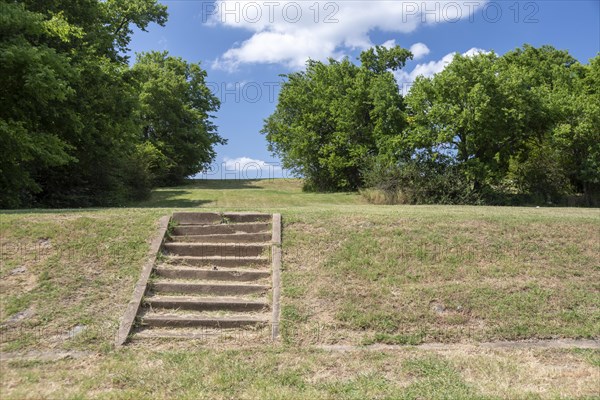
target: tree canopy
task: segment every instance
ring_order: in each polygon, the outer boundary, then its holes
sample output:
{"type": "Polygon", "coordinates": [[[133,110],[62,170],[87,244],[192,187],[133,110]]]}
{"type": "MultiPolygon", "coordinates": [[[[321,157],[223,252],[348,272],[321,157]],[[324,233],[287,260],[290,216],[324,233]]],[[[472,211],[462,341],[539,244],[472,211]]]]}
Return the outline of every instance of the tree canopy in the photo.
{"type": "Polygon", "coordinates": [[[411,202],[430,202],[434,199],[447,202],[510,202],[515,197],[531,201],[558,202],[573,194],[584,194],[587,204],[597,204],[600,181],[600,138],[599,55],[583,66],[567,52],[549,46],[535,47],[525,45],[501,56],[483,52],[471,55],[456,54],[444,70],[430,78],[418,77],[406,97],[402,97],[391,72],[403,67],[412,54],[406,49],[377,46],[362,53],[359,66],[346,59],[327,63],[309,61],[304,71],[285,75],[276,110],[265,122],[263,130],[272,151],[282,158],[285,167],[306,179],[306,190],[346,190],[377,185],[413,193],[411,202]],[[442,184],[443,179],[454,184],[442,184]]]}
{"type": "Polygon", "coordinates": [[[310,60],[305,71],[284,75],[288,79],[283,83],[276,110],[266,121],[262,131],[266,136],[270,149],[281,158],[285,167],[305,177],[307,188],[317,190],[354,190],[361,185],[361,168],[365,159],[370,155],[388,152],[392,141],[404,128],[404,105],[393,75],[384,67],[400,68],[411,55],[408,51],[398,47],[391,49],[379,47],[361,54],[366,64],[358,67],[347,59],[340,61],[330,59],[328,63],[310,60]]]}
{"type": "Polygon", "coordinates": [[[599,165],[599,111],[594,79],[598,56],[587,65],[582,65],[566,52],[547,46],[536,48],[526,45],[500,57],[492,53],[469,56],[456,56],[446,69],[431,78],[421,78],[416,81],[406,99],[410,123],[405,135],[412,140],[413,150],[422,147],[436,152],[441,148],[453,151],[473,189],[482,193],[506,192],[539,195],[543,201],[558,201],[562,197],[575,193],[585,193],[590,201],[598,181],[599,165]]]}
{"type": "MultiPolygon", "coordinates": [[[[263,130],[271,151],[281,158],[284,167],[305,178],[305,189],[323,191],[354,190],[372,185],[410,194],[410,202],[482,202],[505,204],[517,200],[558,203],[577,195],[587,204],[600,204],[600,54],[584,65],[564,50],[526,45],[501,55],[490,53],[456,55],[444,70],[432,77],[418,77],[405,97],[401,94],[393,72],[404,67],[413,54],[400,47],[376,46],[361,53],[357,63],[348,60],[308,61],[305,70],[284,75],[276,110],[265,120],[263,130]]],[[[151,24],[165,25],[168,17],[167,8],[155,0],[0,0],[0,207],[118,205],[147,196],[153,185],[174,185],[206,168],[215,158],[215,145],[227,143],[218,133],[213,117],[221,104],[206,86],[206,73],[200,65],[159,51],[139,54],[131,67],[127,53],[134,29],[147,30],[151,24]]]]}
{"type": "Polygon", "coordinates": [[[215,157],[214,145],[227,143],[216,133],[216,127],[211,120],[211,113],[218,110],[220,102],[210,91],[205,83],[206,72],[197,64],[191,64],[180,58],[171,57],[165,52],[151,52],[138,55],[137,61],[133,69],[139,85],[140,114],[144,140],[152,144],[164,157],[164,162],[152,167],[153,174],[158,183],[165,184],[180,182],[185,178],[201,171],[208,167],[215,157]]]}
{"type": "Polygon", "coordinates": [[[131,68],[125,55],[134,27],[144,30],[152,23],[164,25],[167,19],[166,7],[155,0],[29,0],[17,2],[0,0],[0,199],[0,207],[116,205],[147,195],[152,183],[173,184],[189,174],[197,173],[215,158],[214,144],[223,142],[209,116],[220,106],[205,84],[206,73],[198,66],[162,53],[150,53],[139,57],[139,65],[131,68]],[[152,90],[162,90],[160,102],[152,90]],[[154,128],[156,136],[147,135],[154,128]]]}

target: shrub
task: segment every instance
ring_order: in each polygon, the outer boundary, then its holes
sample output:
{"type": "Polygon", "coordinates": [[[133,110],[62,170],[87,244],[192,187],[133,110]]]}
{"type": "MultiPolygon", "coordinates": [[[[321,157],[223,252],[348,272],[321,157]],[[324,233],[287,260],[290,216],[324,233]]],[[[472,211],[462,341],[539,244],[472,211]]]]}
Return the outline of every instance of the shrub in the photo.
{"type": "Polygon", "coordinates": [[[396,163],[387,163],[374,159],[368,161],[363,172],[365,188],[360,192],[368,201],[377,203],[392,204],[477,204],[481,202],[480,197],[474,190],[460,167],[449,157],[438,155],[418,154],[408,160],[396,163]]]}

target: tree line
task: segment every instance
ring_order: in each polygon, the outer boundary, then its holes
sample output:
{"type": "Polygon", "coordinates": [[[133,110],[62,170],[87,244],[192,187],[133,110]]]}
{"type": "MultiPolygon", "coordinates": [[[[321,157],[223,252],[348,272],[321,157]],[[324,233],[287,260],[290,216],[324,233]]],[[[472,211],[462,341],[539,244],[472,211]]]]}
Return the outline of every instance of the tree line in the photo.
{"type": "Polygon", "coordinates": [[[146,197],[153,186],[175,184],[202,170],[215,159],[214,145],[225,143],[211,118],[221,105],[205,84],[206,72],[198,65],[160,51],[139,54],[131,67],[127,53],[134,27],[144,30],[152,23],[163,26],[168,19],[167,8],[154,0],[0,0],[0,208],[43,206],[61,207],[107,205],[114,206],[146,197]]]}
{"type": "Polygon", "coordinates": [[[265,121],[263,130],[271,151],[282,159],[284,167],[304,177],[306,190],[319,191],[361,190],[369,200],[391,203],[508,204],[538,203],[600,205],[600,54],[586,65],[579,62],[566,51],[547,46],[537,48],[525,45],[501,56],[492,52],[469,55],[456,55],[443,71],[429,78],[419,77],[403,97],[392,72],[403,67],[413,55],[406,49],[377,46],[362,53],[357,64],[348,60],[308,61],[305,70],[285,75],[276,110],[265,121]]]}

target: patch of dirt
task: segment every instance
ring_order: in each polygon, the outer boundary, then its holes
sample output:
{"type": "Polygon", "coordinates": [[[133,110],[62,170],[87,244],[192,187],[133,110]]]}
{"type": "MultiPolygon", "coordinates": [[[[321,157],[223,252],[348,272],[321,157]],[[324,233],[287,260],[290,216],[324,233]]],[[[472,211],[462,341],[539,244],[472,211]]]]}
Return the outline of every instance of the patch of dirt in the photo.
{"type": "Polygon", "coordinates": [[[2,324],[1,323],[0,328],[8,327],[12,327],[21,323],[22,322],[31,318],[35,315],[34,307],[29,307],[28,309],[18,312],[13,315],[9,318],[2,324]]]}

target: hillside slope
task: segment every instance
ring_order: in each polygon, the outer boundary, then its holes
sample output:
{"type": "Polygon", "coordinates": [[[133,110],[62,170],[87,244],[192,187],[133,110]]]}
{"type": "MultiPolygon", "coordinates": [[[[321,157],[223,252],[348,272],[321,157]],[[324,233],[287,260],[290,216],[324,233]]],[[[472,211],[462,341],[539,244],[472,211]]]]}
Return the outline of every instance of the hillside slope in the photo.
{"type": "Polygon", "coordinates": [[[49,397],[133,397],[154,394],[162,398],[182,394],[196,398],[256,397],[302,397],[327,398],[350,397],[432,397],[451,392],[460,397],[584,396],[594,394],[600,353],[596,350],[479,349],[478,342],[568,338],[600,339],[600,266],[598,262],[600,213],[595,209],[410,206],[375,206],[363,203],[357,194],[302,194],[298,180],[278,181],[197,182],[181,188],[158,189],[151,200],[132,208],[91,210],[28,210],[0,213],[0,350],[3,354],[69,351],[92,352],[80,359],[44,362],[2,360],[2,394],[13,399],[36,393],[49,397]],[[223,349],[210,343],[177,344],[157,343],[151,349],[135,345],[119,353],[110,348],[118,322],[128,302],[159,217],[176,209],[279,212],[283,215],[283,248],[282,345],[262,346],[258,353],[250,347],[223,349]],[[359,346],[369,344],[415,345],[441,342],[452,345],[444,351],[406,347],[354,352],[323,352],[323,346],[359,346]],[[256,368],[273,372],[263,379],[256,368]]]}

